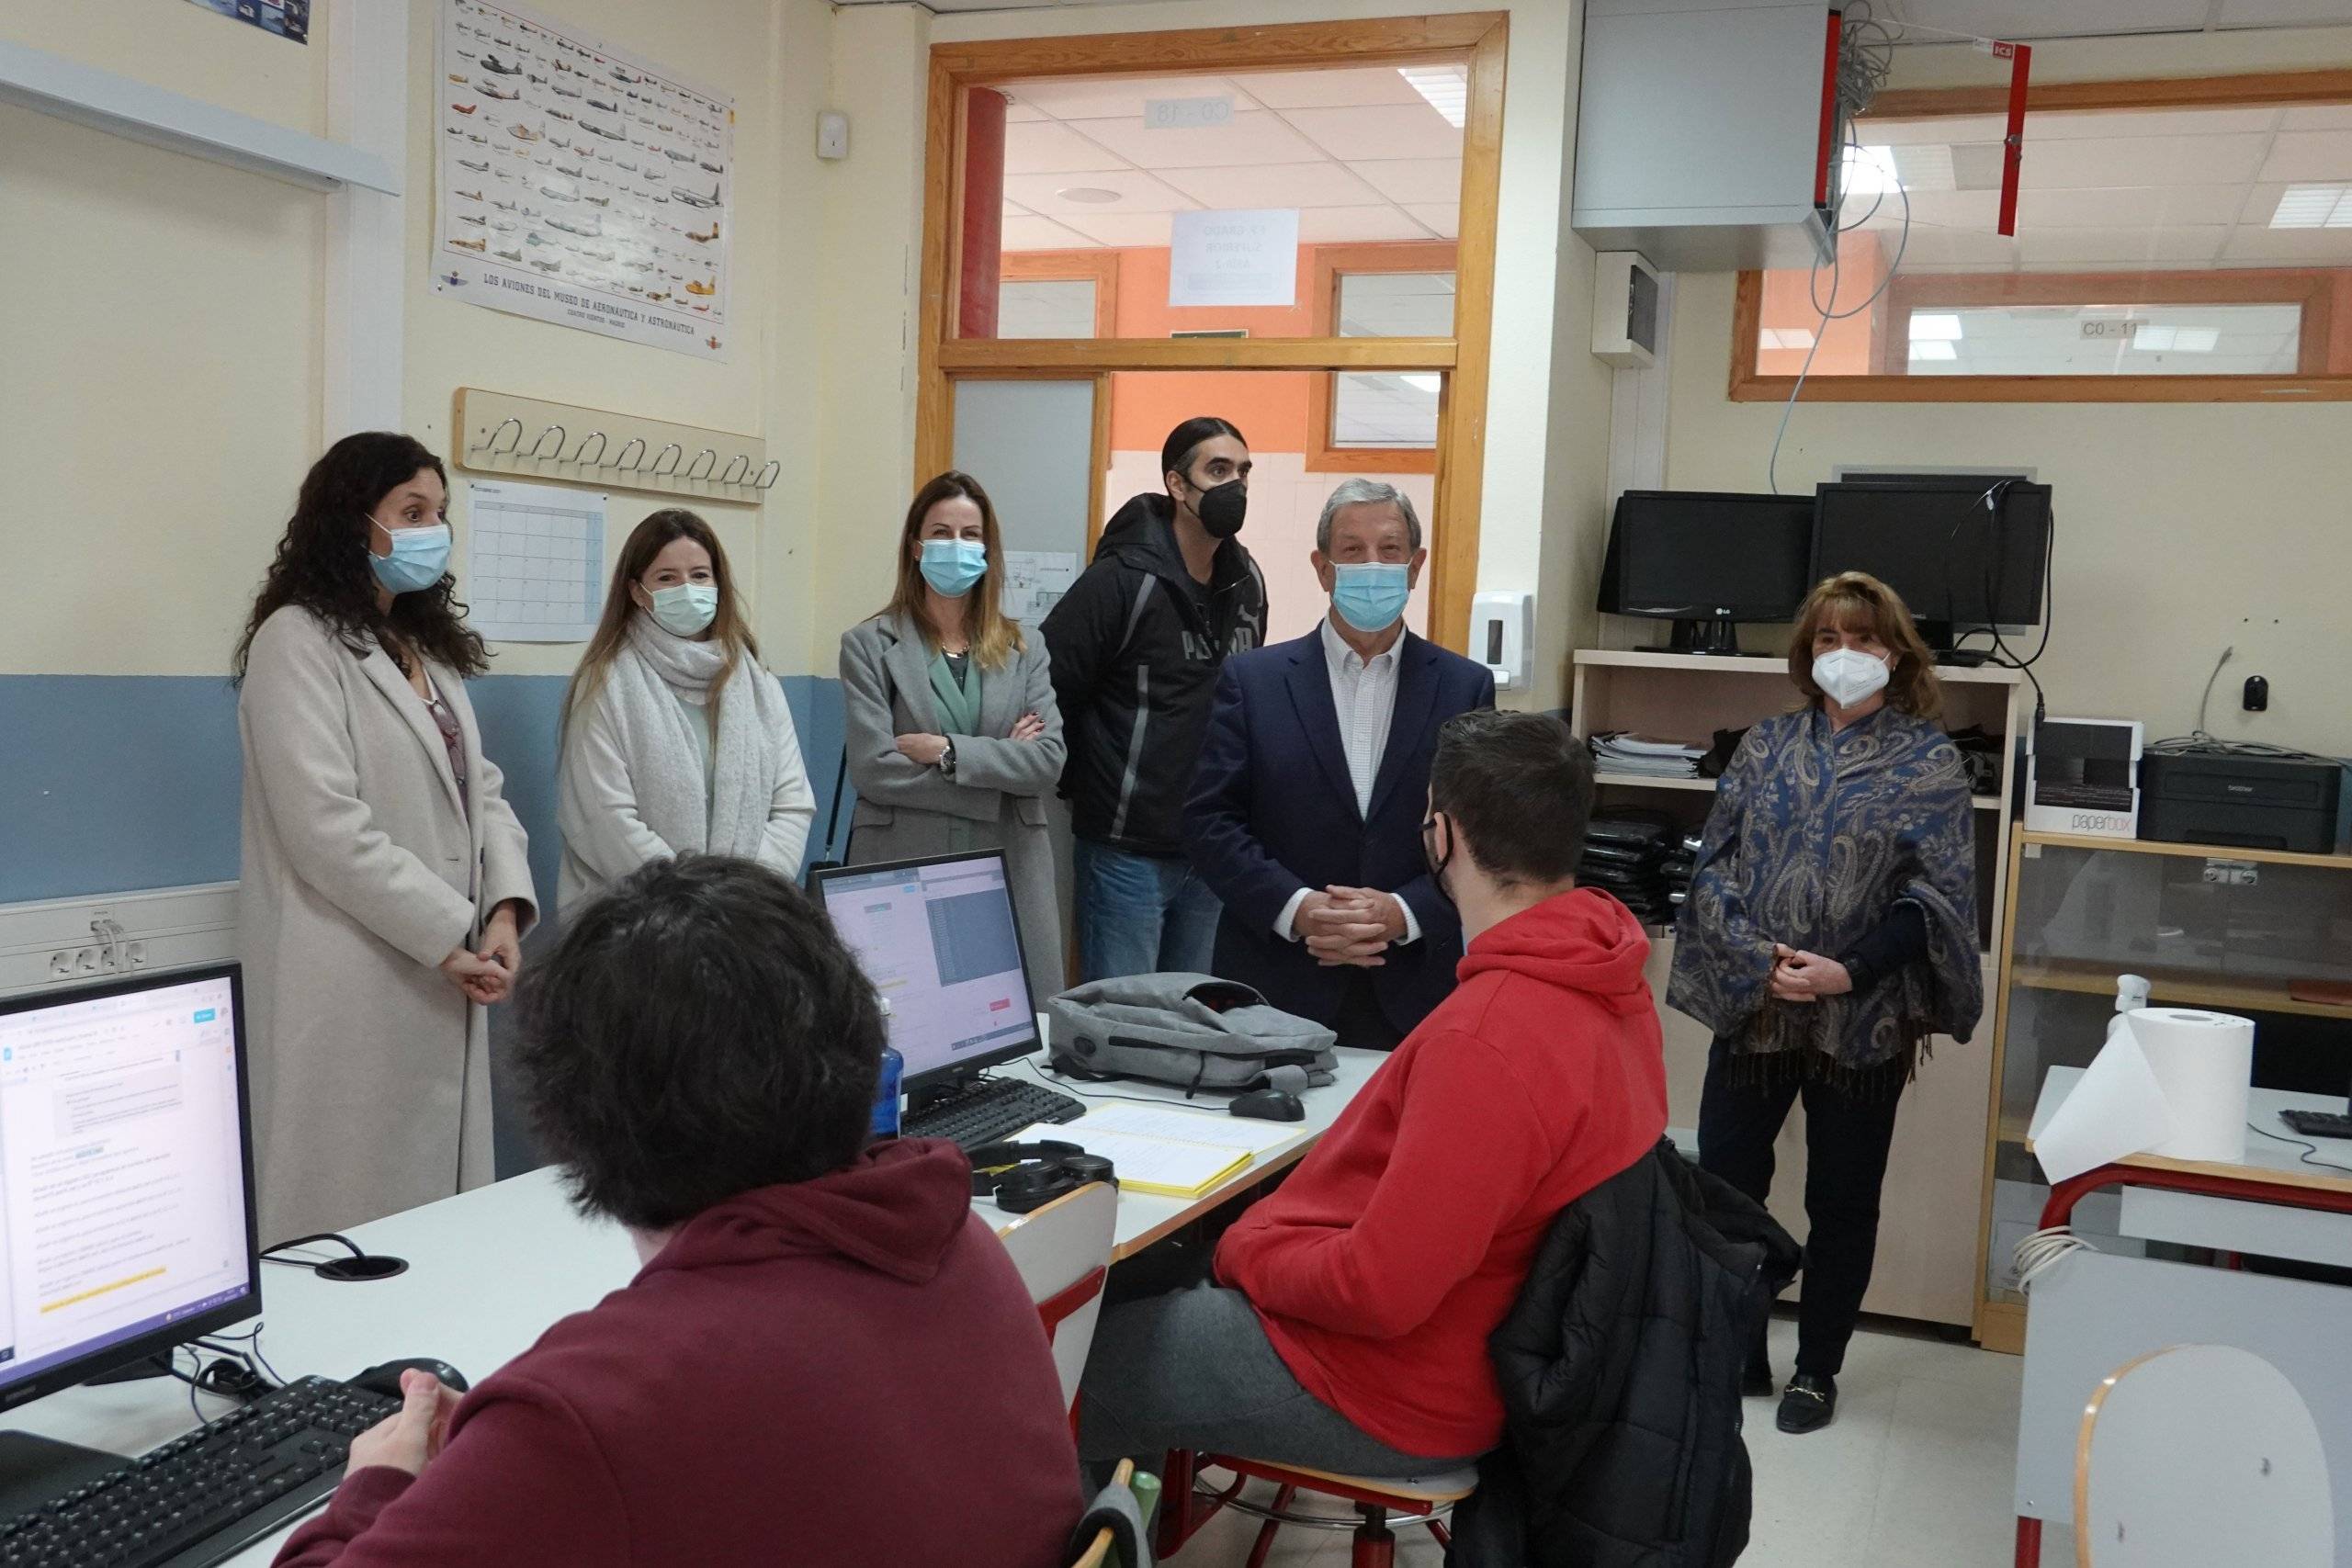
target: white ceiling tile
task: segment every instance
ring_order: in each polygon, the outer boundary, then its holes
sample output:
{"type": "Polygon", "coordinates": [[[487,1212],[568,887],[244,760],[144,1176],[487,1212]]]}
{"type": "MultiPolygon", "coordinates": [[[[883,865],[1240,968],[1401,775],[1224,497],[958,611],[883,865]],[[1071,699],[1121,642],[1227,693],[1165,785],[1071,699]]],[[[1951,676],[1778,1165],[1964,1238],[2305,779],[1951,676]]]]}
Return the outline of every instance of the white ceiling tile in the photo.
{"type": "Polygon", "coordinates": [[[2352,178],[2352,130],[2337,130],[2282,132],[2275,138],[2269,156],[2261,165],[2256,178],[2266,182],[2317,181],[2352,178]]]}
{"type": "Polygon", "coordinates": [[[2010,271],[2015,264],[2018,243],[1985,231],[1913,227],[1902,267],[1908,272],[1916,265],[1928,266],[1964,264],[1988,270],[2010,271]]]}
{"type": "Polygon", "coordinates": [[[1306,243],[1351,243],[1400,241],[1424,241],[1432,237],[1430,231],[1395,206],[1385,204],[1371,206],[1318,208],[1301,211],[1299,239],[1306,243]]]}
{"type": "Polygon", "coordinates": [[[1023,123],[1039,121],[1048,118],[1040,110],[1014,100],[1007,105],[1006,118],[1009,123],[1023,123]]]}
{"type": "Polygon", "coordinates": [[[1273,112],[1260,110],[1238,113],[1224,124],[1189,129],[1148,130],[1139,116],[1131,119],[1091,119],[1072,122],[1074,127],[1142,169],[1166,169],[1287,164],[1317,161],[1319,150],[1273,112]]]}
{"type": "Polygon", "coordinates": [[[2000,116],[1973,116],[1894,119],[1866,116],[1852,122],[1854,141],[1864,146],[1997,141],[2005,135],[2005,121],[2000,116]]]}
{"type": "Polygon", "coordinates": [[[1070,226],[1108,246],[1155,248],[1166,247],[1170,242],[1170,220],[1166,212],[1118,212],[1097,209],[1083,216],[1070,219],[1070,226]]]}
{"type": "Polygon", "coordinates": [[[2265,228],[2242,228],[2234,231],[2222,251],[2222,263],[2257,265],[2301,264],[2352,265],[2352,229],[2317,230],[2272,230],[2265,228]]]}
{"type": "Polygon", "coordinates": [[[1081,175],[1007,175],[1003,194],[1035,211],[1066,221],[1088,213],[1169,211],[1191,208],[1196,204],[1148,173],[1133,170],[1087,173],[1081,175]],[[1090,204],[1063,200],[1058,192],[1074,187],[1110,190],[1120,197],[1114,203],[1090,204]]]}
{"type": "Polygon", "coordinates": [[[1008,175],[1054,174],[1123,169],[1130,166],[1124,158],[1066,125],[1043,119],[1033,122],[1008,123],[1005,128],[1004,169],[1008,175]]]}
{"type": "Polygon", "coordinates": [[[2211,262],[2231,230],[2220,225],[2182,228],[2028,228],[2021,225],[2018,241],[2021,260],[2028,269],[2049,265],[2097,265],[2125,271],[2150,262],[2211,262]]]}
{"type": "Polygon", "coordinates": [[[2112,226],[2152,227],[2235,223],[2243,209],[2246,187],[2240,184],[2083,189],[2020,190],[2018,204],[2019,229],[2052,227],[2091,228],[2112,226]]]}
{"type": "Polygon", "coordinates": [[[2021,168],[2021,187],[2041,189],[2108,187],[2170,184],[2226,184],[2251,181],[2268,146],[2269,138],[2261,134],[2230,134],[2216,136],[2169,136],[2087,139],[2035,142],[2030,136],[2021,168]]]}
{"type": "Polygon", "coordinates": [[[1340,163],[1324,161],[1312,163],[1159,170],[1159,177],[1205,207],[1232,209],[1341,208],[1380,204],[1382,195],[1340,163]]]}
{"type": "MultiPolygon", "coordinates": [[[[2195,31],[2205,27],[2210,0],[1880,0],[1879,16],[1976,37],[2025,39],[2156,31],[2195,31]]],[[[1952,40],[1929,35],[1914,35],[1909,42],[1947,43],[1952,40]]]]}
{"type": "Polygon", "coordinates": [[[1001,214],[1007,218],[1031,215],[1028,210],[1018,203],[1008,199],[1001,202],[1001,214]]]}
{"type": "MultiPolygon", "coordinates": [[[[1911,192],[1909,209],[1916,231],[1922,226],[1991,231],[1997,220],[1998,193],[1984,191],[1911,192]]],[[[1872,229],[1900,230],[1905,210],[1900,196],[1890,192],[1884,198],[1849,197],[1843,222],[1849,227],[1861,221],[1873,200],[1879,204],[1868,222],[1872,229]]]]}
{"type": "Polygon", "coordinates": [[[1351,167],[1390,200],[1404,204],[1459,204],[1461,166],[1459,158],[1352,162],[1351,167]]]}
{"type": "Polygon", "coordinates": [[[1328,153],[1346,161],[1460,158],[1464,133],[1425,103],[1284,110],[1284,118],[1328,153]]]}
{"type": "MultiPolygon", "coordinates": [[[[2207,136],[2234,133],[2266,133],[2276,128],[2280,111],[2277,107],[2149,109],[2049,112],[2029,115],[2026,125],[2028,156],[2037,141],[2070,141],[2154,136],[2207,136]]],[[[2006,131],[1996,130],[1996,138],[2006,131]]]]}
{"type": "Polygon", "coordinates": [[[1422,103],[1421,96],[1396,69],[1387,67],[1355,67],[1321,70],[1247,73],[1235,78],[1259,103],[1274,109],[1422,103]]]}
{"type": "Polygon", "coordinates": [[[1408,214],[1442,239],[1453,239],[1458,237],[1458,205],[1408,202],[1404,208],[1408,214]]]}
{"type": "Polygon", "coordinates": [[[2281,129],[2287,130],[2336,130],[2352,129],[2352,104],[2343,105],[2315,105],[2288,107],[2282,113],[2281,129]]]}
{"type": "Polygon", "coordinates": [[[1004,217],[1001,228],[1001,245],[1006,252],[1096,248],[1096,241],[1047,219],[1032,215],[1004,217]]]}
{"type": "MultiPolygon", "coordinates": [[[[2248,228],[2270,229],[2283,199],[2293,187],[2281,184],[2257,184],[2242,189],[2245,198],[2237,221],[2248,228]]],[[[2310,184],[2301,187],[2302,197],[2300,206],[2313,200],[2328,202],[2327,187],[2341,186],[2352,182],[2316,182],[2321,188],[2315,191],[2310,184]]]]}
{"type": "Polygon", "coordinates": [[[1061,119],[1125,118],[1140,126],[1147,100],[1233,96],[1237,111],[1256,107],[1254,102],[1224,77],[1212,75],[1139,77],[1095,77],[1018,82],[1003,89],[1018,102],[1031,106],[1051,118],[1061,119]]]}
{"type": "Polygon", "coordinates": [[[2352,0],[2222,0],[2217,25],[2224,28],[2291,26],[2327,23],[2352,23],[2352,0]]]}

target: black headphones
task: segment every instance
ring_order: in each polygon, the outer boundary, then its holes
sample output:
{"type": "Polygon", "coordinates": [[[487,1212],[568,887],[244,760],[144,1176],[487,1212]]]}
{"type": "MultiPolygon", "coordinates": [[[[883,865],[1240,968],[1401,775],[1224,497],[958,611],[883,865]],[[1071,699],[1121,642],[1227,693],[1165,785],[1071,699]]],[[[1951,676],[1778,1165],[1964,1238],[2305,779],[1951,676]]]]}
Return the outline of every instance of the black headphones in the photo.
{"type": "Polygon", "coordinates": [[[1028,1213],[1093,1181],[1118,1185],[1112,1162],[1063,1140],[1032,1143],[994,1143],[975,1148],[967,1154],[973,1168],[972,1190],[975,1197],[992,1195],[999,1209],[1014,1213],[1028,1213]]]}

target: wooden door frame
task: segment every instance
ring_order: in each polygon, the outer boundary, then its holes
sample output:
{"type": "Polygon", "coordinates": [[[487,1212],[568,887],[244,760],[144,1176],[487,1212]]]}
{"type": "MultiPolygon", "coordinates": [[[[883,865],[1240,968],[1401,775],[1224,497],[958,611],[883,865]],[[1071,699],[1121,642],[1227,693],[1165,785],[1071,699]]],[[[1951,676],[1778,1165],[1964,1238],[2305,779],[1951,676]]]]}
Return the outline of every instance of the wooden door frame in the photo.
{"type": "MultiPolygon", "coordinates": [[[[1316,249],[1310,305],[1311,329],[1318,335],[1337,335],[1339,282],[1343,276],[1382,273],[1456,272],[1457,246],[1452,240],[1412,243],[1320,245],[1316,249]]],[[[1436,448],[1336,447],[1331,439],[1337,374],[1317,374],[1309,384],[1306,460],[1308,472],[1383,472],[1435,473],[1438,465],[1436,448]]]]}
{"type": "MultiPolygon", "coordinates": [[[[957,378],[1103,377],[1119,370],[1262,370],[1435,372],[1442,376],[1430,569],[1431,638],[1457,650],[1466,648],[1479,549],[1508,32],[1506,13],[1452,15],[940,44],[931,50],[923,196],[923,246],[919,315],[915,483],[948,467],[953,447],[953,381],[957,378]],[[1436,59],[1461,60],[1469,69],[1457,240],[1455,333],[1449,338],[960,340],[946,303],[956,295],[962,185],[961,133],[966,93],[972,87],[1039,77],[1188,73],[1228,74],[1348,65],[1399,65],[1436,59]]],[[[1099,498],[1089,522],[1090,543],[1101,525],[1099,498]]],[[[1098,393],[1098,435],[1108,399],[1098,393]]]]}

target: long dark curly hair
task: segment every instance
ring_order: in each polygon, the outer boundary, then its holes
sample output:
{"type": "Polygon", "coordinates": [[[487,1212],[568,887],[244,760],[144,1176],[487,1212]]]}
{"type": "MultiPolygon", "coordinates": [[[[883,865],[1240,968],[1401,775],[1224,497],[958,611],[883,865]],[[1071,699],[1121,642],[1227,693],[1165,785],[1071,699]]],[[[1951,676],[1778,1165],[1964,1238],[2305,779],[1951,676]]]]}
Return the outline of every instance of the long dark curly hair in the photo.
{"type": "Polygon", "coordinates": [[[404,433],[372,432],[351,434],[335,443],[310,469],[234,653],[232,679],[242,682],[254,637],[272,614],[288,605],[300,606],[326,623],[356,655],[371,637],[404,665],[410,649],[468,678],[485,672],[490,657],[481,637],[464,623],[465,605],[456,598],[454,579],[446,573],[432,586],[394,597],[389,613],[379,609],[378,583],[369,564],[368,521],[384,497],[427,468],[447,481],[447,471],[439,457],[404,433]]]}

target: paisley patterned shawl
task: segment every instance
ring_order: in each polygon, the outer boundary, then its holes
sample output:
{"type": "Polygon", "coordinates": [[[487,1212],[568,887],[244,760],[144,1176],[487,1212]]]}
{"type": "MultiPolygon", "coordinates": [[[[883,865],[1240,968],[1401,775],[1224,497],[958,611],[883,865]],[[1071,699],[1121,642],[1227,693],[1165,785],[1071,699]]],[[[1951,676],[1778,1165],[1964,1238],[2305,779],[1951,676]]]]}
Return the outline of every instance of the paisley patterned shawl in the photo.
{"type": "Polygon", "coordinates": [[[1900,1059],[1913,1066],[1939,1032],[1966,1041],[1981,1016],[1983,978],[1977,949],[1973,806],[1957,750],[1936,724],[1886,708],[1837,733],[1818,707],[1770,718],[1751,728],[1721,782],[1679,925],[1668,1002],[1710,1027],[1740,1055],[1818,1054],[1815,1066],[1858,1072],[1900,1059]],[[1901,964],[1866,990],[1805,1003],[1777,1002],[1769,992],[1774,942],[1838,958],[1905,901],[1921,909],[1928,940],[1926,962],[1901,964]]]}

